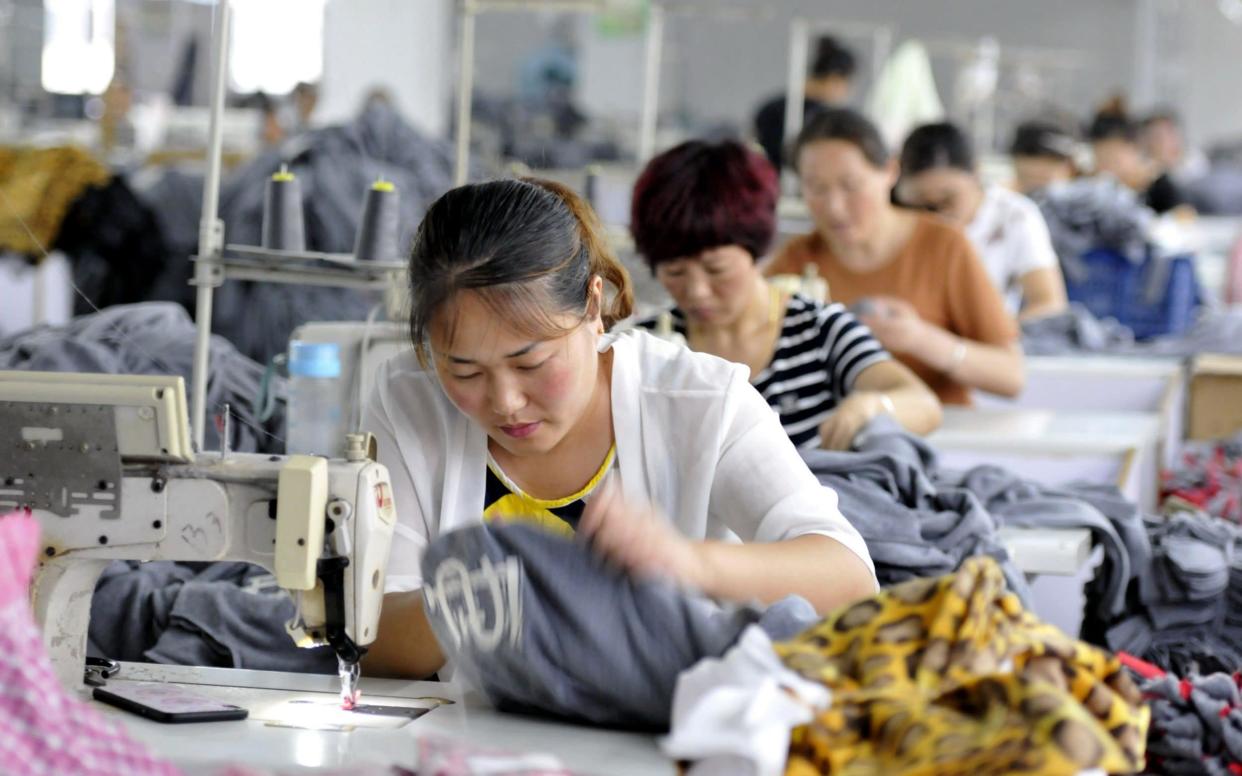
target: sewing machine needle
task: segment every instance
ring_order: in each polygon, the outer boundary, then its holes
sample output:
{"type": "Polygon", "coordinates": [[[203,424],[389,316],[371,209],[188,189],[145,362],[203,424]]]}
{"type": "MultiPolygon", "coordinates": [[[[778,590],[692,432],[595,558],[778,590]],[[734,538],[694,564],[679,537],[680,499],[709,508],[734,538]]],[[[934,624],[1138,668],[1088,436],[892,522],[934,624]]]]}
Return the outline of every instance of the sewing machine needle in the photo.
{"type": "Polygon", "coordinates": [[[341,682],[341,699],[342,709],[351,710],[357,705],[360,694],[357,688],[360,672],[360,668],[358,662],[348,662],[338,657],[338,671],[341,682]]]}

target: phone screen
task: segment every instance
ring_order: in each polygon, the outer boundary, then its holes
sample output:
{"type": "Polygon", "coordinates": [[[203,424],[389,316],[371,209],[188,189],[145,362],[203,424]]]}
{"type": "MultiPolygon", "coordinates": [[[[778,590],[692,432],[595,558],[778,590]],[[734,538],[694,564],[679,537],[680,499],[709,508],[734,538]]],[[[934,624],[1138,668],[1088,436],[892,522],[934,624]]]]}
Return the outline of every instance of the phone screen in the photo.
{"type": "Polygon", "coordinates": [[[248,715],[247,709],[221,702],[174,685],[158,684],[126,684],[93,689],[93,698],[160,722],[193,722],[235,720],[245,719],[248,715]]]}

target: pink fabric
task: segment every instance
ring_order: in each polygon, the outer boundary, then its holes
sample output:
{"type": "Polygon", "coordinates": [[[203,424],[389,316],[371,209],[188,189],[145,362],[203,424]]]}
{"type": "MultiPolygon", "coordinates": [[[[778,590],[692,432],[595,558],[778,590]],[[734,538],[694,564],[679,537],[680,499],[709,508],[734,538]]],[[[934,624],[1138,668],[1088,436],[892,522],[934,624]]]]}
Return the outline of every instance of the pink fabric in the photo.
{"type": "Polygon", "coordinates": [[[107,721],[85,703],[69,695],[57,679],[28,605],[28,592],[38,546],[38,525],[30,515],[13,514],[0,518],[0,773],[27,776],[121,776],[175,776],[181,773],[170,764],[153,757],[145,747],[131,739],[119,725],[107,721]]]}

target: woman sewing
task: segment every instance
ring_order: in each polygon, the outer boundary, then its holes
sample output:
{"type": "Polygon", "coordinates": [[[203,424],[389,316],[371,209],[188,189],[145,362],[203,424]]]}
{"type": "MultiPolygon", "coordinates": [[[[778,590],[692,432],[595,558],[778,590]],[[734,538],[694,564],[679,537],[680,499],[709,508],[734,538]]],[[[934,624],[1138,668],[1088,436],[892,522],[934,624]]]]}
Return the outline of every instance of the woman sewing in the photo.
{"type": "MultiPolygon", "coordinates": [[[[940,425],[941,407],[934,394],[905,366],[891,357],[869,331],[842,304],[823,304],[800,294],[785,294],[766,280],[756,263],[766,255],[776,231],[777,173],[767,159],[736,141],[713,143],[691,140],[652,158],[635,184],[630,224],[637,249],[676,304],[670,313],[674,328],[691,348],[746,365],[753,385],[780,416],[781,423],[796,446],[846,449],[872,418],[886,413],[913,433],[926,434],[940,425]]],[[[638,324],[653,329],[657,319],[647,319],[638,324]]]]}
{"type": "Polygon", "coordinates": [[[598,554],[631,573],[659,575],[723,600],[771,602],[792,593],[804,596],[821,612],[875,592],[874,572],[865,545],[838,510],[835,493],[818,484],[741,366],[665,343],[644,332],[608,333],[612,325],[632,312],[630,280],[605,242],[595,216],[578,196],[554,182],[507,180],[454,188],[432,205],[417,232],[410,260],[412,354],[389,361],[379,372],[365,427],[378,437],[380,460],[389,468],[399,519],[391,555],[379,636],[365,663],[371,673],[420,677],[438,671],[445,662],[424,614],[419,561],[428,543],[446,531],[495,518],[526,519],[586,539],[598,554]]]}

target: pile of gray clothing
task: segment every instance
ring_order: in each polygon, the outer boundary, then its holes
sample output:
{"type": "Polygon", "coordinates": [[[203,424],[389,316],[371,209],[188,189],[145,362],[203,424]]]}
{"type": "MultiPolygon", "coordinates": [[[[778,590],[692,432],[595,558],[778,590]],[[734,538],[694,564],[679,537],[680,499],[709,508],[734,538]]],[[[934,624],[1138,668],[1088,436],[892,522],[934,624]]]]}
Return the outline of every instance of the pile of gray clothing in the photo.
{"type": "Polygon", "coordinates": [[[283,627],[296,611],[291,598],[275,584],[275,578],[258,566],[245,563],[180,563],[158,562],[112,562],[101,576],[92,601],[87,654],[124,661],[335,674],[338,665],[330,647],[299,649],[283,627]]]}
{"type": "Polygon", "coordinates": [[[1022,346],[1027,355],[1070,355],[1078,353],[1096,353],[1127,356],[1190,357],[1203,352],[1242,354],[1242,309],[1233,308],[1213,309],[1202,306],[1194,326],[1185,333],[1136,342],[1132,331],[1112,318],[1100,319],[1079,304],[1072,304],[1064,313],[1022,322],[1022,346]]]}
{"type": "MultiPolygon", "coordinates": [[[[98,313],[79,317],[62,326],[39,326],[0,340],[0,369],[11,370],[181,376],[190,390],[196,328],[183,307],[166,301],[109,307],[98,313]]],[[[208,413],[212,416],[222,414],[227,404],[230,415],[230,449],[245,452],[283,452],[284,382],[275,377],[271,385],[273,409],[267,421],[260,421],[260,388],[265,369],[240,353],[224,338],[215,335],[211,340],[207,390],[208,413]]],[[[219,434],[210,417],[205,430],[205,443],[209,449],[219,449],[219,434]]]]}
{"type": "Polygon", "coordinates": [[[1147,773],[1219,776],[1233,776],[1242,770],[1242,674],[1215,673],[1208,675],[1193,675],[1181,680],[1171,675],[1148,681],[1141,688],[1149,700],[1152,717],[1148,738],[1147,773]]]}
{"type": "MultiPolygon", "coordinates": [[[[349,254],[353,249],[366,191],[380,177],[394,184],[400,196],[400,247],[404,253],[429,204],[453,185],[453,151],[449,142],[423,135],[389,106],[375,102],[348,124],[312,130],[254,158],[225,178],[220,195],[220,217],[224,221],[226,244],[260,245],[265,184],[284,164],[297,176],[302,194],[307,250],[349,254]]],[[[291,331],[307,321],[363,320],[379,298],[375,293],[340,288],[228,281],[215,292],[213,330],[233,342],[241,352],[263,364],[286,349],[291,331]]],[[[161,280],[159,291],[190,306],[192,301],[181,290],[189,279],[190,264],[181,252],[196,249],[202,180],[178,171],[161,176],[137,173],[131,177],[142,200],[152,209],[168,244],[177,254],[169,259],[182,275],[161,280]]]]}
{"type": "Polygon", "coordinates": [[[1141,513],[1113,487],[1082,484],[1056,487],[1030,481],[997,466],[980,466],[965,472],[940,471],[935,454],[925,441],[906,432],[891,419],[883,415],[865,428],[854,441],[854,452],[802,451],[802,456],[820,481],[838,493],[841,511],[867,542],[881,584],[886,586],[916,577],[937,576],[954,572],[966,558],[984,553],[998,560],[1013,591],[1029,602],[1029,588],[996,536],[999,527],[1085,528],[1092,532],[1094,542],[1104,548],[1104,563],[1087,589],[1089,623],[1112,623],[1127,612],[1127,593],[1149,564],[1150,551],[1141,513]]]}
{"type": "Polygon", "coordinates": [[[1082,178],[1054,184],[1031,193],[1030,197],[1039,207],[1048,226],[1053,246],[1069,279],[1078,281],[1086,277],[1086,270],[1080,258],[1093,249],[1109,249],[1138,264],[1148,257],[1149,232],[1156,217],[1154,212],[1144,205],[1132,190],[1109,177],[1082,178]]]}
{"type": "Polygon", "coordinates": [[[918,577],[940,576],[955,571],[966,558],[985,553],[999,562],[1012,589],[1029,603],[1029,588],[997,538],[998,523],[975,495],[962,488],[940,488],[935,481],[937,457],[925,441],[908,433],[887,416],[879,416],[855,438],[853,452],[838,452],[816,449],[799,451],[821,483],[837,492],[840,511],[861,534],[872,557],[880,585],[887,586],[918,577]]]}
{"type": "Polygon", "coordinates": [[[1171,517],[1147,519],[1146,525],[1151,547],[1151,562],[1143,569],[1127,616],[1106,630],[1106,645],[1115,651],[1125,651],[1178,674],[1222,671],[1230,674],[1242,668],[1242,527],[1201,513],[1181,513],[1171,517]]]}
{"type": "Polygon", "coordinates": [[[811,604],[793,595],[765,609],[721,605],[705,597],[681,591],[665,581],[633,578],[604,563],[587,545],[520,523],[494,523],[463,528],[440,536],[429,545],[422,561],[424,609],[450,665],[501,710],[538,713],[602,725],[650,730],[667,730],[677,676],[703,658],[723,655],[750,624],[757,624],[775,641],[790,638],[819,620],[811,604]]]}

